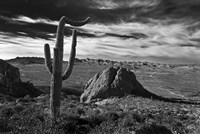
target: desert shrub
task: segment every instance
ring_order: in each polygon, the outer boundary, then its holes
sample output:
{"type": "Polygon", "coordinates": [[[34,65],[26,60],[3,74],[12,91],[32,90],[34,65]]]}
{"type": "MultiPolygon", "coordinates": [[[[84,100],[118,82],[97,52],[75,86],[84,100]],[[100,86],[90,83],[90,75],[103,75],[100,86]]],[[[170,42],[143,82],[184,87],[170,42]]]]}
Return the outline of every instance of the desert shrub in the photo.
{"type": "Polygon", "coordinates": [[[17,99],[16,102],[18,103],[22,102],[20,103],[26,103],[35,102],[35,100],[28,95],[25,96],[17,99]]]}
{"type": "Polygon", "coordinates": [[[2,106],[0,110],[0,117],[4,117],[9,118],[13,116],[18,114],[25,109],[23,105],[11,105],[13,104],[7,106],[7,105],[2,106]]]}
{"type": "Polygon", "coordinates": [[[188,131],[183,124],[184,123],[179,122],[181,121],[175,120],[173,121],[171,127],[172,125],[172,130],[178,133],[183,134],[187,134],[188,132],[188,131]]]}
{"type": "Polygon", "coordinates": [[[105,121],[100,124],[100,125],[95,127],[90,133],[91,134],[112,134],[118,129],[117,125],[117,121],[107,120],[109,121],[105,121]]]}
{"type": "Polygon", "coordinates": [[[22,111],[15,116],[14,116],[9,120],[7,126],[6,123],[3,127],[5,132],[8,125],[11,129],[13,133],[19,133],[36,134],[34,133],[41,134],[76,134],[84,134],[88,133],[94,128],[99,125],[103,122],[105,118],[101,116],[85,117],[83,118],[76,113],[74,114],[70,113],[72,114],[67,113],[63,114],[57,119],[55,123],[53,122],[49,116],[43,113],[37,109],[35,108],[27,108],[22,111]]]}
{"type": "Polygon", "coordinates": [[[13,108],[15,112],[15,113],[19,113],[23,111],[25,108],[23,105],[17,105],[13,107],[13,108]]]}
{"type": "Polygon", "coordinates": [[[104,114],[104,119],[114,121],[118,120],[119,116],[117,113],[113,112],[108,112],[104,114]]]}
{"type": "Polygon", "coordinates": [[[57,124],[56,124],[58,128],[64,131],[64,133],[69,134],[84,134],[88,133],[97,126],[100,125],[104,120],[105,122],[105,117],[100,115],[90,116],[82,118],[82,117],[78,115],[80,114],[71,114],[67,113],[69,114],[64,114],[58,119],[57,124]]]}
{"type": "Polygon", "coordinates": [[[58,125],[60,127],[57,127],[61,129],[67,134],[76,134],[74,133],[79,134],[85,134],[89,132],[91,128],[90,126],[90,122],[87,121],[87,120],[79,118],[80,117],[75,116],[71,116],[61,120],[58,125]]]}
{"type": "Polygon", "coordinates": [[[199,130],[196,129],[199,127],[196,117],[195,111],[187,112],[188,110],[181,111],[179,104],[167,104],[160,102],[154,102],[152,101],[149,105],[149,100],[145,100],[140,98],[136,98],[136,101],[127,101],[133,103],[131,109],[129,104],[128,106],[127,104],[128,110],[124,111],[119,109],[119,106],[114,104],[112,105],[100,106],[85,104],[80,103],[74,100],[68,101],[63,101],[61,116],[56,120],[56,123],[53,122],[46,111],[43,106],[33,102],[23,103],[9,103],[9,106],[2,105],[0,109],[1,116],[0,117],[0,133],[8,132],[12,133],[43,134],[88,134],[133,134],[131,133],[140,134],[149,134],[153,133],[155,134],[159,133],[166,134],[176,133],[185,134],[198,134],[199,130]],[[141,101],[140,105],[136,105],[132,102],[138,102],[141,101]],[[145,104],[142,108],[141,102],[145,104]]]}
{"type": "MultiPolygon", "coordinates": [[[[101,121],[91,130],[90,134],[110,134],[115,133],[117,134],[122,129],[121,126],[118,125],[120,119],[120,115],[119,117],[118,113],[114,112],[106,112],[108,113],[101,114],[97,116],[96,115],[96,119],[98,116],[98,121],[101,121]]],[[[125,131],[125,130],[126,129],[122,130],[125,131]]]]}
{"type": "Polygon", "coordinates": [[[173,134],[169,129],[164,126],[155,124],[144,124],[146,125],[142,125],[142,127],[136,130],[135,133],[136,134],[173,134]]]}
{"type": "Polygon", "coordinates": [[[0,117],[0,132],[3,132],[1,133],[6,132],[10,132],[11,130],[11,128],[9,126],[8,122],[9,122],[8,118],[2,117],[4,118],[0,117]]]}
{"type": "Polygon", "coordinates": [[[85,112],[83,108],[77,108],[77,113],[80,115],[85,114],[85,112]]]}
{"type": "Polygon", "coordinates": [[[3,107],[0,111],[0,117],[6,117],[7,118],[11,116],[15,113],[14,109],[10,107],[3,107]]]}
{"type": "Polygon", "coordinates": [[[144,123],[145,119],[143,116],[138,114],[139,113],[131,112],[125,112],[120,114],[120,118],[124,119],[123,120],[122,122],[124,123],[124,126],[130,126],[133,122],[135,125],[135,122],[142,123],[144,123]]]}

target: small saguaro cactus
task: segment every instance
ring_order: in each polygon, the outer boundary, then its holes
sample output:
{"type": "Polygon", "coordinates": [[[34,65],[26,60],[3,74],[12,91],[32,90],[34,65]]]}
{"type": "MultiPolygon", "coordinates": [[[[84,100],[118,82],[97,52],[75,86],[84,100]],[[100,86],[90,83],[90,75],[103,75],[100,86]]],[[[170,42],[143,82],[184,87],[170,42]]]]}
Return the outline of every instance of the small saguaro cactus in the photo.
{"type": "Polygon", "coordinates": [[[55,119],[60,113],[60,99],[61,95],[62,81],[68,79],[71,74],[73,68],[76,51],[77,34],[76,30],[73,30],[72,39],[72,44],[70,56],[67,69],[66,70],[63,75],[62,73],[63,53],[63,45],[64,31],[64,27],[65,23],[69,24],[73,26],[82,26],[88,23],[90,19],[89,16],[86,20],[82,21],[74,21],[69,19],[64,16],[60,19],[59,24],[57,30],[57,38],[55,47],[54,49],[54,53],[53,62],[52,64],[51,57],[51,56],[49,44],[45,44],[44,47],[45,59],[45,63],[47,68],[52,75],[52,79],[50,93],[50,106],[51,116],[55,119]]]}

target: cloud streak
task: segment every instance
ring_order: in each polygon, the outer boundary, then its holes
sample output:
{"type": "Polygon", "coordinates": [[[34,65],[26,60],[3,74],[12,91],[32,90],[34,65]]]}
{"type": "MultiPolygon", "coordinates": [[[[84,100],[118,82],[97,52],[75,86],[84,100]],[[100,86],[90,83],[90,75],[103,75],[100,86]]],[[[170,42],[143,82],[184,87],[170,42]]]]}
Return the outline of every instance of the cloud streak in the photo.
{"type": "MultiPolygon", "coordinates": [[[[20,56],[43,56],[43,44],[49,42],[53,48],[55,41],[55,34],[59,18],[64,15],[77,20],[83,19],[87,16],[92,16],[92,23],[76,29],[78,29],[78,39],[77,54],[83,56],[97,57],[101,58],[105,57],[111,59],[117,59],[120,57],[129,57],[129,61],[134,57],[165,57],[178,59],[182,59],[184,58],[190,60],[194,58],[193,62],[200,61],[200,34],[200,16],[197,11],[200,11],[200,2],[197,0],[187,0],[183,1],[179,0],[126,0],[122,1],[118,0],[60,0],[56,1],[52,0],[21,0],[17,1],[3,0],[0,3],[0,57],[4,58],[20,56]]],[[[71,30],[74,27],[67,25],[65,31],[65,53],[69,54],[71,39],[71,30]]]]}

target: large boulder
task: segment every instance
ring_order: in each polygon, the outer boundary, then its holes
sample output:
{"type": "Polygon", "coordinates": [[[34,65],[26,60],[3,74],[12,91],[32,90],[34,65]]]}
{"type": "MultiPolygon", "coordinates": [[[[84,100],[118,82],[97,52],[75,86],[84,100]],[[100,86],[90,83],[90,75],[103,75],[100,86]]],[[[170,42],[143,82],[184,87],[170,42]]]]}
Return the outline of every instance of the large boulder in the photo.
{"type": "Polygon", "coordinates": [[[28,82],[22,82],[20,77],[20,73],[18,68],[13,66],[5,61],[0,59],[0,93],[6,94],[15,97],[23,97],[27,95],[30,95],[31,97],[35,97],[40,95],[41,93],[40,91],[33,86],[34,85],[28,82]]]}
{"type": "Polygon", "coordinates": [[[3,86],[7,87],[11,85],[10,84],[18,82],[21,82],[19,69],[13,66],[5,61],[0,59],[0,85],[3,86]]]}
{"type": "Polygon", "coordinates": [[[141,96],[146,96],[152,95],[150,92],[143,88],[143,87],[136,79],[136,77],[134,73],[129,70],[125,68],[116,68],[110,67],[102,71],[101,73],[97,73],[94,77],[89,80],[85,87],[84,93],[81,95],[80,100],[81,102],[85,102],[88,103],[93,99],[98,99],[96,98],[105,99],[111,97],[122,97],[131,94],[133,94],[141,96]]]}
{"type": "Polygon", "coordinates": [[[32,83],[28,82],[20,82],[16,83],[13,83],[8,89],[8,95],[12,96],[17,98],[22,97],[29,95],[31,97],[37,97],[43,93],[39,90],[37,89],[36,89],[32,83]]]}

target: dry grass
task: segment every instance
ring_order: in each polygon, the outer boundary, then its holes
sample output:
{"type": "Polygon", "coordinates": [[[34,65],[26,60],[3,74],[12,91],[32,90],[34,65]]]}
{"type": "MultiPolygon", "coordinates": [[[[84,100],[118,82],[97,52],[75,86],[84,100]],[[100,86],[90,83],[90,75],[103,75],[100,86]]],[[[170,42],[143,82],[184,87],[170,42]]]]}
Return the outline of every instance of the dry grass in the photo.
{"type": "MultiPolygon", "coordinates": [[[[79,102],[79,97],[74,95],[69,95],[69,89],[73,91],[76,89],[79,95],[82,91],[83,87],[87,81],[96,73],[107,67],[108,66],[104,65],[81,63],[81,64],[75,66],[71,78],[63,83],[64,87],[62,97],[61,115],[56,124],[52,124],[49,114],[49,95],[47,94],[37,98],[34,98],[34,101],[28,98],[24,98],[17,102],[12,100],[8,101],[4,100],[0,106],[0,133],[15,133],[38,134],[105,134],[146,134],[147,130],[151,134],[170,134],[171,132],[174,134],[200,134],[200,105],[191,105],[175,103],[169,103],[133,96],[129,96],[119,99],[114,99],[111,102],[104,105],[96,105],[95,103],[85,104],[79,102]]],[[[169,91],[185,96],[186,99],[195,99],[199,97],[199,83],[195,80],[199,81],[200,75],[198,68],[194,69],[194,66],[188,69],[184,69],[179,66],[171,68],[167,67],[155,67],[141,66],[138,68],[133,68],[129,66],[135,73],[139,81],[149,90],[160,95],[168,97],[177,97],[177,95],[172,95],[169,91]],[[165,89],[161,91],[161,87],[165,89]]],[[[48,94],[48,86],[50,83],[50,75],[47,71],[44,65],[18,65],[22,76],[23,81],[30,81],[48,94]]]]}
{"type": "Polygon", "coordinates": [[[15,102],[11,102],[1,106],[0,117],[0,128],[1,133],[5,132],[10,133],[15,133],[40,134],[50,133],[54,134],[58,133],[65,134],[84,134],[88,133],[93,134],[103,134],[101,133],[110,134],[131,134],[134,132],[146,131],[150,131],[154,134],[157,132],[159,134],[163,134],[163,130],[164,131],[172,132],[176,134],[198,134],[200,131],[200,106],[189,105],[183,104],[162,102],[154,100],[141,98],[142,97],[128,96],[120,99],[116,99],[112,104],[103,105],[89,104],[84,104],[79,102],[78,97],[74,96],[67,96],[62,100],[61,115],[59,119],[58,117],[57,123],[53,125],[49,116],[49,111],[48,94],[42,99],[35,99],[35,101],[24,101],[16,103],[15,102]]]}

